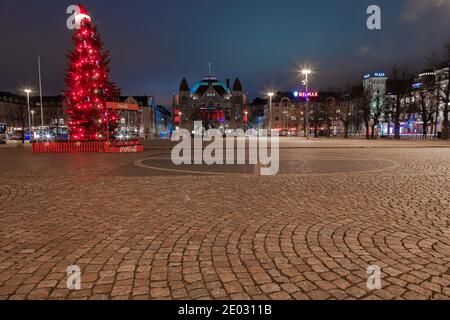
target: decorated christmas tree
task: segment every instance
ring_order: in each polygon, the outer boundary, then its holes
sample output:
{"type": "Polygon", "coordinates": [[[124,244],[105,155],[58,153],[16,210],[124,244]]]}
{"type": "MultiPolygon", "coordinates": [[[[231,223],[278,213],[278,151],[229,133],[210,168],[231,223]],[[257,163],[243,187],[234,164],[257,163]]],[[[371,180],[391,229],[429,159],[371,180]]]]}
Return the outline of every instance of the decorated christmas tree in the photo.
{"type": "Polygon", "coordinates": [[[76,141],[87,141],[104,140],[111,135],[117,125],[118,117],[114,112],[108,110],[106,106],[106,102],[116,100],[120,95],[120,91],[113,82],[109,81],[109,62],[108,53],[102,50],[103,44],[86,10],[80,4],[79,22],[80,29],[75,29],[73,38],[74,50],[68,53],[69,65],[65,80],[68,89],[65,93],[66,101],[70,109],[68,111],[70,118],[71,140],[76,141]]]}

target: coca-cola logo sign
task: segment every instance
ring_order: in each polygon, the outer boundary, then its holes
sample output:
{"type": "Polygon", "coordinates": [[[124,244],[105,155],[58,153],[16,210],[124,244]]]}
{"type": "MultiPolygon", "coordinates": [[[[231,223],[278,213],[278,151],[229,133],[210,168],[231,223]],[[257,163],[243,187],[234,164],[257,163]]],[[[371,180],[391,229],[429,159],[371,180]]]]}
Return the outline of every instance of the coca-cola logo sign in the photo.
{"type": "Polygon", "coordinates": [[[124,147],[120,147],[120,153],[137,153],[138,151],[138,150],[137,146],[126,146],[124,147]]]}

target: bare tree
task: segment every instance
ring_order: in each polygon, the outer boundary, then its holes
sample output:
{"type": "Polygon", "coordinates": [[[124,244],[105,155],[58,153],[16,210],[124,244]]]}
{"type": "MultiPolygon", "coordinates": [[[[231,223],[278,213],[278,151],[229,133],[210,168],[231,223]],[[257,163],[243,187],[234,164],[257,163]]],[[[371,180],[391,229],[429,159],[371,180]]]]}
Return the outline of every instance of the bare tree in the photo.
{"type": "Polygon", "coordinates": [[[318,129],[323,123],[324,118],[323,113],[323,104],[319,102],[310,102],[310,125],[314,125],[314,137],[318,137],[318,129]]]}
{"type": "Polygon", "coordinates": [[[422,132],[424,137],[426,138],[428,134],[428,128],[434,117],[436,113],[437,108],[436,107],[439,103],[439,99],[436,97],[434,87],[432,84],[422,84],[421,88],[419,88],[413,93],[413,97],[411,100],[413,101],[412,105],[414,109],[413,110],[419,113],[421,117],[422,123],[422,132]]]}
{"type": "Polygon", "coordinates": [[[358,86],[356,90],[354,99],[353,100],[357,111],[361,116],[364,122],[365,126],[365,131],[366,139],[371,139],[370,130],[370,123],[374,116],[372,112],[372,96],[369,90],[368,90],[362,86],[358,86]]]}
{"type": "MultiPolygon", "coordinates": [[[[393,66],[391,72],[391,76],[387,82],[387,87],[388,93],[386,97],[385,120],[394,123],[394,139],[400,139],[400,135],[401,119],[408,111],[410,107],[406,100],[410,94],[413,82],[413,76],[407,72],[406,68],[402,69],[396,66],[393,66]]],[[[388,135],[389,133],[389,127],[388,129],[388,135]]]]}
{"type": "Polygon", "coordinates": [[[337,103],[339,110],[340,111],[336,113],[338,118],[342,123],[344,128],[344,138],[347,139],[349,138],[349,134],[351,122],[351,96],[350,89],[348,94],[344,95],[341,99],[338,99],[336,103],[337,103]]]}
{"type": "Polygon", "coordinates": [[[332,106],[332,99],[327,99],[324,101],[317,102],[311,104],[311,122],[314,126],[314,135],[316,138],[319,134],[319,130],[324,126],[328,127],[327,128],[326,136],[329,137],[330,135],[331,122],[332,106]]]}
{"type": "Polygon", "coordinates": [[[369,110],[369,114],[371,119],[372,126],[371,124],[371,139],[375,138],[375,128],[379,125],[385,109],[385,104],[383,100],[379,97],[375,97],[374,101],[370,102],[371,106],[369,110]]]}
{"type": "MultiPolygon", "coordinates": [[[[327,128],[326,136],[329,137],[333,136],[332,135],[333,120],[339,120],[338,114],[337,111],[339,107],[340,109],[339,103],[339,99],[335,96],[329,96],[323,103],[323,108],[324,124],[326,124],[327,128]]],[[[339,115],[341,111],[339,108],[339,115]]]]}
{"type": "MultiPolygon", "coordinates": [[[[343,123],[344,127],[344,137],[349,137],[350,134],[360,135],[364,120],[363,109],[362,105],[364,104],[364,92],[363,88],[360,84],[359,86],[349,86],[347,94],[344,97],[342,105],[343,107],[341,111],[340,118],[343,123]]],[[[368,130],[366,132],[368,135],[368,130]]]]}
{"type": "Polygon", "coordinates": [[[60,139],[60,119],[63,118],[63,111],[61,108],[57,107],[50,107],[52,108],[48,108],[47,115],[49,117],[51,124],[56,126],[56,131],[55,135],[56,141],[59,141],[60,139]]]}
{"type": "Polygon", "coordinates": [[[28,118],[28,111],[27,106],[20,104],[16,104],[14,105],[9,105],[7,108],[7,118],[13,123],[18,123],[20,124],[22,128],[22,132],[21,137],[22,144],[24,144],[25,140],[25,132],[26,122],[28,118]]]}
{"type": "Polygon", "coordinates": [[[357,112],[353,113],[354,112],[350,112],[349,117],[350,126],[349,127],[349,134],[352,134],[360,136],[363,128],[363,124],[364,120],[363,119],[363,114],[362,116],[361,112],[357,112]]]}
{"type": "Polygon", "coordinates": [[[443,115],[442,134],[442,138],[445,140],[449,140],[450,136],[450,121],[449,117],[450,109],[450,82],[450,40],[444,44],[442,52],[438,54],[433,53],[429,60],[430,65],[436,70],[439,70],[437,77],[436,86],[437,94],[443,115]]]}
{"type": "Polygon", "coordinates": [[[449,133],[450,127],[449,129],[450,123],[449,115],[450,109],[449,107],[450,103],[450,95],[449,72],[449,68],[447,68],[445,72],[446,80],[442,81],[442,82],[437,84],[439,94],[438,95],[442,107],[443,117],[442,132],[442,136],[443,140],[449,140],[450,137],[449,133]]]}

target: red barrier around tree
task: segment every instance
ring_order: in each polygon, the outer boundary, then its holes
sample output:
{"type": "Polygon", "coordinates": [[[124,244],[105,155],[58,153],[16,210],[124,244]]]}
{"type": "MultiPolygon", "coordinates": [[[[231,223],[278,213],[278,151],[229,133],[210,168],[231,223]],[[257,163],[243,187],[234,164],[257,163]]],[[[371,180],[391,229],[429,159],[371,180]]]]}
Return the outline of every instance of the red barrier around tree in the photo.
{"type": "Polygon", "coordinates": [[[36,142],[32,143],[32,149],[33,153],[136,153],[145,151],[139,141],[122,141],[124,142],[117,141],[111,142],[101,141],[71,141],[67,142],[36,142]]]}

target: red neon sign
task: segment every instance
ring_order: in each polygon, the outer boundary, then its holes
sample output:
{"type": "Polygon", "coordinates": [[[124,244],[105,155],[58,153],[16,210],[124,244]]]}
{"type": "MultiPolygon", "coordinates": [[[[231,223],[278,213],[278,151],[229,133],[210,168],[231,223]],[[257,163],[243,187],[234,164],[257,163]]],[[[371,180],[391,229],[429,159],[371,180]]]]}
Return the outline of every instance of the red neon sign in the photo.
{"type": "Polygon", "coordinates": [[[312,97],[319,97],[319,92],[307,92],[309,93],[303,92],[298,92],[298,97],[307,97],[305,96],[312,97]]]}

